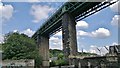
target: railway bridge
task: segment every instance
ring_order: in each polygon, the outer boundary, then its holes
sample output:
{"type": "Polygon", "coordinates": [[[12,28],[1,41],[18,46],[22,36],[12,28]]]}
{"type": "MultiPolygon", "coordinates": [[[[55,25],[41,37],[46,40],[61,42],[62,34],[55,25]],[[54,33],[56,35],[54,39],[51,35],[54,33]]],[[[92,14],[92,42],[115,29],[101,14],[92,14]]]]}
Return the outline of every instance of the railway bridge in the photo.
{"type": "Polygon", "coordinates": [[[49,41],[50,35],[51,35],[61,30],[62,28],[62,34],[63,48],[64,54],[66,58],[66,61],[71,62],[73,62],[69,64],[76,64],[75,60],[69,60],[68,56],[76,56],[77,54],[77,47],[76,30],[76,22],[85,18],[105,8],[113,4],[118,1],[113,1],[107,2],[103,0],[99,0],[102,2],[87,2],[87,0],[83,1],[85,2],[65,2],[51,17],[46,21],[45,22],[35,33],[35,34],[31,37],[35,39],[39,49],[39,51],[43,59],[42,65],[43,63],[43,68],[49,68],[49,41]]]}

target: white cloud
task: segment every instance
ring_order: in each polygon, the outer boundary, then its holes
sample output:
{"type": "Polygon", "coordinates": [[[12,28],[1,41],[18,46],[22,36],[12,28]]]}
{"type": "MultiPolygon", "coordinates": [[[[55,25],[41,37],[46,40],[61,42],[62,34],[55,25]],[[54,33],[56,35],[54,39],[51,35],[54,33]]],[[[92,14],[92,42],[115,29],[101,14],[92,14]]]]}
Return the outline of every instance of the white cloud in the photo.
{"type": "Polygon", "coordinates": [[[100,46],[100,47],[95,45],[91,45],[89,51],[91,53],[95,53],[99,55],[106,55],[104,54],[108,53],[108,51],[105,47],[109,48],[109,46],[105,46],[104,48],[104,46],[100,46]],[[99,52],[99,50],[100,50],[100,51],[99,52]]]}
{"type": "Polygon", "coordinates": [[[54,37],[54,36],[50,38],[50,41],[58,42],[59,40],[59,38],[58,37],[54,37]]]}
{"type": "Polygon", "coordinates": [[[32,31],[32,30],[28,28],[28,29],[22,31],[14,30],[12,31],[15,32],[19,32],[20,34],[24,34],[28,36],[29,37],[31,37],[35,32],[36,31],[32,31]]]}
{"type": "Polygon", "coordinates": [[[109,52],[109,46],[114,46],[114,45],[118,45],[118,43],[114,42],[108,45],[105,45],[105,46],[96,46],[96,45],[91,45],[89,50],[87,51],[91,53],[95,53],[100,55],[100,52],[101,52],[101,55],[104,55],[109,52]],[[97,49],[97,48],[99,48],[97,49]],[[98,50],[98,49],[100,49],[98,50]],[[107,48],[107,49],[106,48],[107,48]],[[100,50],[100,51],[99,51],[100,50]]]}
{"type": "Polygon", "coordinates": [[[90,32],[86,32],[81,30],[80,29],[77,33],[78,36],[85,36],[97,38],[101,38],[100,39],[109,37],[110,35],[110,31],[108,29],[102,28],[100,28],[95,31],[90,32]]]}
{"type": "Polygon", "coordinates": [[[107,47],[107,49],[104,47],[101,48],[101,54],[104,55],[110,51],[106,50],[110,47],[105,46],[107,47]]]}
{"type": "Polygon", "coordinates": [[[94,53],[98,54],[98,52],[96,48],[98,47],[94,45],[91,45],[89,51],[90,53],[94,53]]]}
{"type": "MultiPolygon", "coordinates": [[[[111,44],[103,46],[92,45],[88,48],[90,49],[85,50],[87,49],[83,49],[84,52],[97,53],[95,54],[102,55],[106,55],[104,54],[109,53],[109,46],[112,46],[117,44],[118,43],[114,42],[111,44]]],[[[78,51],[81,52],[83,51],[79,49],[78,51]]],[[[79,45],[79,47],[80,47],[80,46],[79,45]]],[[[84,48],[85,48],[85,47],[84,46],[84,48]]]]}
{"type": "Polygon", "coordinates": [[[77,25],[78,30],[80,28],[88,28],[88,26],[89,26],[87,22],[83,21],[78,21],[76,27],[77,25]]]}
{"type": "Polygon", "coordinates": [[[62,31],[61,31],[57,33],[56,32],[55,36],[62,36],[62,31]]]}
{"type": "Polygon", "coordinates": [[[27,29],[19,33],[22,33],[29,36],[30,37],[36,32],[31,30],[31,29],[27,29]]]}
{"type": "Polygon", "coordinates": [[[13,30],[14,33],[19,31],[17,30],[13,30]]]}
{"type": "Polygon", "coordinates": [[[34,17],[36,19],[32,21],[36,23],[37,23],[42,20],[48,18],[50,12],[51,13],[54,9],[46,5],[32,5],[31,12],[31,13],[34,17]]]}
{"type": "Polygon", "coordinates": [[[28,2],[65,2],[69,0],[67,0],[28,0],[28,2]]]}
{"type": "Polygon", "coordinates": [[[53,36],[49,39],[50,41],[50,49],[58,49],[62,50],[63,46],[62,48],[62,39],[61,39],[57,37],[53,36]]]}
{"type": "Polygon", "coordinates": [[[83,49],[83,52],[89,52],[85,49],[83,49]]]}
{"type": "Polygon", "coordinates": [[[118,2],[110,6],[111,10],[114,12],[120,13],[120,7],[117,6],[120,6],[120,1],[118,1],[118,2]]]}
{"type": "Polygon", "coordinates": [[[90,53],[100,54],[95,50],[95,49],[90,49],[90,53]]]}
{"type": "Polygon", "coordinates": [[[4,5],[4,7],[2,3],[0,3],[0,16],[2,16],[2,22],[3,22],[10,19],[13,15],[13,13],[14,9],[12,5],[4,5]]]}
{"type": "MultiPolygon", "coordinates": [[[[13,30],[13,32],[19,32],[20,34],[24,34],[30,37],[36,32],[34,31],[31,30],[31,29],[27,29],[23,31],[13,30]]],[[[4,43],[4,36],[2,35],[0,35],[0,43],[4,43]]]]}
{"type": "Polygon", "coordinates": [[[90,36],[90,33],[80,30],[77,32],[77,35],[84,36],[90,36]]]}
{"type": "Polygon", "coordinates": [[[28,2],[39,2],[39,0],[28,0],[28,2]]]}
{"type": "Polygon", "coordinates": [[[89,46],[92,48],[97,47],[94,45],[89,46]]]}
{"type": "Polygon", "coordinates": [[[92,36],[92,37],[99,38],[105,38],[110,36],[110,31],[107,29],[103,28],[99,28],[98,30],[91,32],[92,36]]]}
{"type": "Polygon", "coordinates": [[[113,41],[112,46],[114,45],[118,45],[118,43],[114,42],[113,41]]]}
{"type": "Polygon", "coordinates": [[[120,15],[116,15],[112,18],[111,25],[115,26],[119,26],[120,25],[119,21],[120,23],[120,15]]]}

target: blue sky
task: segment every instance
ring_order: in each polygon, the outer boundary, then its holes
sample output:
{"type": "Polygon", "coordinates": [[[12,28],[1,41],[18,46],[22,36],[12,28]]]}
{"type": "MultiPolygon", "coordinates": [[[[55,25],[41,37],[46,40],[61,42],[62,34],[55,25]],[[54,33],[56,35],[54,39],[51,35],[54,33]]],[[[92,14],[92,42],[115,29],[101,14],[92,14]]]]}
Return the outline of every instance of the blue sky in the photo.
{"type": "MultiPolygon", "coordinates": [[[[104,47],[104,46],[108,46],[107,47],[114,44],[118,44],[118,21],[120,20],[120,16],[119,14],[117,4],[119,3],[117,3],[100,11],[86,18],[81,21],[78,21],[76,26],[77,32],[77,37],[78,51],[82,51],[80,50],[83,49],[87,52],[88,51],[94,53],[99,53],[97,49],[96,49],[97,47],[103,51],[101,52],[107,52],[107,51],[104,47]]],[[[47,19],[50,16],[64,3],[60,2],[41,2],[37,3],[21,2],[2,2],[4,3],[0,3],[0,11],[2,11],[2,19],[1,17],[2,23],[2,35],[3,35],[9,32],[14,32],[18,31],[21,33],[23,33],[29,36],[32,36],[37,29],[40,28],[40,27],[47,19]]],[[[50,48],[53,49],[62,49],[62,33],[61,31],[56,34],[50,37],[50,48]]],[[[1,35],[0,37],[1,39],[0,41],[1,43],[3,39],[1,35]]]]}

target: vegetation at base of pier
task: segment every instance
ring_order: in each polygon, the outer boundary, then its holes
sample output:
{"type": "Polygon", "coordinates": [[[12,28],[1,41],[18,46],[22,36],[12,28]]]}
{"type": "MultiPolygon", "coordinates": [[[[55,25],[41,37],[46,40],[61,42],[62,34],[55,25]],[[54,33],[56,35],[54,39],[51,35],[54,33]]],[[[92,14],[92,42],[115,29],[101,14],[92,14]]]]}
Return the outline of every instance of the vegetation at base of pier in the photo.
{"type": "Polygon", "coordinates": [[[0,51],[2,51],[2,44],[0,44],[0,51]]]}
{"type": "MultiPolygon", "coordinates": [[[[50,51],[50,58],[55,57],[57,57],[57,59],[50,62],[50,66],[52,67],[57,66],[64,66],[69,64],[65,61],[65,58],[62,50],[54,49],[53,49],[48,50],[50,51]]],[[[78,52],[78,56],[85,56],[98,55],[94,53],[83,52],[78,52]]]]}
{"type": "Polygon", "coordinates": [[[14,60],[27,59],[34,59],[35,60],[35,64],[38,68],[41,64],[41,58],[38,52],[38,50],[36,46],[36,44],[34,40],[34,39],[31,38],[26,35],[22,34],[20,34],[16,32],[17,33],[9,33],[5,35],[4,43],[2,45],[3,53],[2,57],[3,55],[2,59],[4,60],[8,60],[6,59],[10,60],[14,60]]]}
{"type": "Polygon", "coordinates": [[[63,54],[63,51],[61,50],[55,49],[51,49],[49,50],[50,54],[50,58],[53,57],[58,57],[59,54],[63,54]]]}
{"type": "Polygon", "coordinates": [[[50,50],[50,58],[55,57],[57,57],[57,60],[54,60],[50,62],[50,66],[52,67],[57,66],[61,66],[68,65],[68,62],[65,61],[65,58],[62,50],[52,49],[54,50],[50,49],[49,52],[50,50]]]}

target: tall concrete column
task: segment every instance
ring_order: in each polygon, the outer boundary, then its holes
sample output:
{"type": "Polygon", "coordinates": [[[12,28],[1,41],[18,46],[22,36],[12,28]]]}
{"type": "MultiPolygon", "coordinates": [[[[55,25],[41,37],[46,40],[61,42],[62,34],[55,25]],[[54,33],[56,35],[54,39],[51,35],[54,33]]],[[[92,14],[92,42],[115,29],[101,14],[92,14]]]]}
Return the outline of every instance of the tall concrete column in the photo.
{"type": "Polygon", "coordinates": [[[39,47],[39,52],[42,58],[42,65],[43,67],[41,68],[49,68],[49,37],[44,36],[40,36],[39,39],[39,43],[38,41],[39,47]]]}
{"type": "Polygon", "coordinates": [[[62,20],[62,36],[63,44],[63,48],[64,54],[66,58],[67,61],[68,59],[68,57],[71,56],[76,56],[77,54],[77,45],[76,32],[76,24],[75,19],[72,15],[67,12],[63,15],[62,20]]]}

